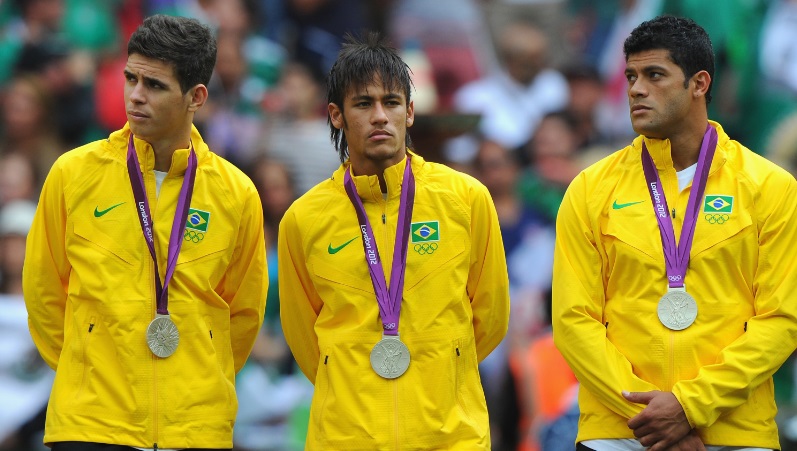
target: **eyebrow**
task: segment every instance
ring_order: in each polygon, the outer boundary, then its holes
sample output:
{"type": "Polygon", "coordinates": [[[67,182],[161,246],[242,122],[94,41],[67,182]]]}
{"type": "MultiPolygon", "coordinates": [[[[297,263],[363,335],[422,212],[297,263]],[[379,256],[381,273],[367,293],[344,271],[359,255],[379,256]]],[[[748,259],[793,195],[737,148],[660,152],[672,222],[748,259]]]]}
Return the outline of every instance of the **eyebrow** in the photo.
{"type": "MultiPolygon", "coordinates": [[[[352,101],[367,100],[371,100],[377,97],[367,94],[358,94],[352,96],[351,99],[352,101]]],[[[380,97],[382,99],[386,99],[390,100],[395,99],[400,99],[403,97],[399,94],[394,92],[390,92],[380,97]]]]}
{"type": "MultiPolygon", "coordinates": [[[[168,83],[160,79],[143,75],[142,74],[142,78],[148,83],[155,83],[160,84],[164,86],[169,86],[168,83]]],[[[137,77],[137,75],[125,68],[123,72],[126,77],[137,77]]]]}
{"type": "MultiPolygon", "coordinates": [[[[669,72],[669,71],[666,67],[658,65],[647,65],[649,66],[645,66],[639,71],[645,73],[654,71],[659,72],[669,72]]],[[[636,72],[636,71],[632,69],[627,67],[625,70],[626,75],[627,74],[632,72],[636,72]]]]}

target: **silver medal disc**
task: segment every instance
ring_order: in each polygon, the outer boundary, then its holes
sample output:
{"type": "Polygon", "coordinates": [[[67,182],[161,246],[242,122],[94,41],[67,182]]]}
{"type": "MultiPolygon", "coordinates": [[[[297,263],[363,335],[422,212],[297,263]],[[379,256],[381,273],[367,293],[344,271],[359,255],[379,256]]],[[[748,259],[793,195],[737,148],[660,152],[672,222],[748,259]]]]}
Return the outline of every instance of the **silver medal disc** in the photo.
{"type": "Polygon", "coordinates": [[[408,347],[400,340],[398,336],[383,336],[383,339],[376,344],[372,350],[370,356],[371,365],[374,371],[380,376],[387,379],[393,379],[398,377],[405,373],[409,366],[410,362],[410,353],[408,347]]]}
{"type": "Polygon", "coordinates": [[[697,304],[695,299],[683,289],[671,289],[663,295],[658,304],[658,315],[659,319],[663,325],[672,330],[682,330],[687,328],[693,324],[697,316],[697,304]]]}
{"type": "Polygon", "coordinates": [[[147,343],[152,353],[159,357],[164,358],[168,357],[174,353],[179,343],[179,332],[174,323],[168,315],[157,315],[155,319],[150,323],[147,329],[147,343]]]}

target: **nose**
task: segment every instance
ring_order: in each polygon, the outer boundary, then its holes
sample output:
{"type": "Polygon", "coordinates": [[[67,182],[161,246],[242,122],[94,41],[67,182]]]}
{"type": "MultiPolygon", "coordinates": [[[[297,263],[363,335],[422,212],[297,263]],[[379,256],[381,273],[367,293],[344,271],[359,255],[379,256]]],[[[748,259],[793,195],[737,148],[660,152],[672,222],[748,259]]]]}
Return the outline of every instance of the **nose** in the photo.
{"type": "Polygon", "coordinates": [[[647,90],[644,84],[639,78],[634,81],[630,82],[627,90],[629,98],[634,98],[642,96],[643,97],[647,95],[647,90]]]}
{"type": "Polygon", "coordinates": [[[144,89],[142,83],[136,83],[128,85],[129,93],[129,97],[128,95],[130,101],[137,104],[145,102],[144,89]]]}
{"type": "Polygon", "coordinates": [[[375,102],[374,105],[373,112],[371,120],[373,124],[384,124],[388,122],[388,118],[384,107],[381,102],[375,102]]]}

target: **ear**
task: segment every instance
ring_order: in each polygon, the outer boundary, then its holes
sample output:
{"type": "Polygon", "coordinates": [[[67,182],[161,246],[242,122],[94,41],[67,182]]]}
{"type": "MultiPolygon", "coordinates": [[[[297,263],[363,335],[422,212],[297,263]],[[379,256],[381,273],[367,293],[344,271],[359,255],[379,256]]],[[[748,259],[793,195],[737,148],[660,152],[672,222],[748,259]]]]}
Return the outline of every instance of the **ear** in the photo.
{"type": "Polygon", "coordinates": [[[343,117],[343,113],[339,106],[333,103],[328,103],[328,111],[330,119],[331,124],[337,129],[342,129],[344,125],[343,117]]]}
{"type": "Polygon", "coordinates": [[[202,84],[197,84],[185,94],[189,96],[190,102],[188,106],[188,111],[195,112],[204,105],[208,98],[208,91],[206,86],[202,84]]]}
{"type": "Polygon", "coordinates": [[[693,75],[692,80],[694,82],[695,88],[693,94],[694,97],[705,97],[708,90],[711,85],[711,77],[707,71],[702,70],[693,75]]]}
{"type": "Polygon", "coordinates": [[[408,128],[412,126],[414,122],[414,101],[411,100],[408,105],[407,110],[407,116],[406,125],[408,128]]]}

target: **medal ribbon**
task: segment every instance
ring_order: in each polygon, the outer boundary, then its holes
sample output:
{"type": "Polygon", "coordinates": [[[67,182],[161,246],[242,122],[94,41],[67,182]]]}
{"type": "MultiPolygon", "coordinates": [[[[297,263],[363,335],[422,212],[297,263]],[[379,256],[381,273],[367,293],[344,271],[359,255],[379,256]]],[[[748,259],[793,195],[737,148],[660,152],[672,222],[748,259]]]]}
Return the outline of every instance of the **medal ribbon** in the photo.
{"type": "Polygon", "coordinates": [[[397,336],[406,265],[406,260],[411,222],[415,193],[415,181],[410,162],[411,157],[408,153],[406,160],[404,177],[402,182],[397,229],[394,247],[394,252],[398,251],[398,256],[394,255],[389,290],[386,286],[384,272],[372,229],[363,205],[350,174],[350,170],[345,171],[344,178],[344,187],[356,211],[360,227],[365,253],[365,257],[376,296],[383,325],[384,335],[397,336]]]}
{"type": "Polygon", "coordinates": [[[665,257],[667,279],[670,288],[679,288],[684,286],[684,280],[689,261],[691,248],[697,219],[700,207],[700,201],[703,197],[711,164],[718,140],[717,131],[709,124],[704,135],[697,163],[696,172],[687,205],[680,241],[676,244],[673,225],[666,199],[661,185],[661,181],[651,156],[643,140],[642,163],[649,193],[651,198],[658,223],[665,257]]]}
{"type": "Polygon", "coordinates": [[[141,226],[142,231],[155,267],[155,273],[157,308],[157,314],[168,315],[168,287],[175,270],[177,260],[183,240],[182,234],[185,227],[193,190],[197,166],[197,158],[192,146],[189,154],[187,167],[178,200],[169,241],[169,245],[166,272],[163,284],[160,279],[154,244],[154,229],[145,187],[133,141],[133,135],[131,132],[128,144],[127,165],[136,205],[136,209],[141,226]]]}

